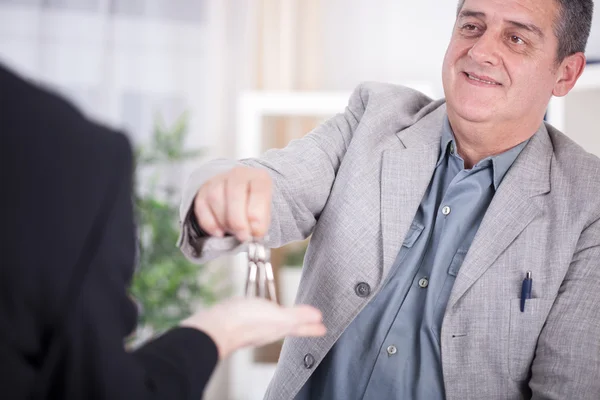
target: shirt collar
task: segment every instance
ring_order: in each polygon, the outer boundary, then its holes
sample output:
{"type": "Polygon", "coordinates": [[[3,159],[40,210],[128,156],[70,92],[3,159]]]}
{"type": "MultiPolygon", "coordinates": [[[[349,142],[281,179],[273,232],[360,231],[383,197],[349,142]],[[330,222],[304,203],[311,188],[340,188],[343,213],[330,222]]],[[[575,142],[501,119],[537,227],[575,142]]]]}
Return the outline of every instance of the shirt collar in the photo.
{"type": "Polygon", "coordinates": [[[443,122],[441,138],[440,145],[440,152],[439,157],[437,161],[436,168],[440,164],[447,154],[454,154],[456,150],[456,147],[453,132],[450,125],[447,116],[443,122]]]}
{"type": "MultiPolygon", "coordinates": [[[[529,141],[529,139],[502,153],[485,158],[476,164],[472,169],[477,169],[487,167],[491,164],[493,173],[493,184],[496,191],[504,177],[512,165],[529,141]]],[[[446,117],[443,124],[440,145],[440,154],[436,166],[437,167],[447,155],[458,158],[462,163],[464,162],[458,153],[456,144],[453,132],[447,117],[446,117]]]]}

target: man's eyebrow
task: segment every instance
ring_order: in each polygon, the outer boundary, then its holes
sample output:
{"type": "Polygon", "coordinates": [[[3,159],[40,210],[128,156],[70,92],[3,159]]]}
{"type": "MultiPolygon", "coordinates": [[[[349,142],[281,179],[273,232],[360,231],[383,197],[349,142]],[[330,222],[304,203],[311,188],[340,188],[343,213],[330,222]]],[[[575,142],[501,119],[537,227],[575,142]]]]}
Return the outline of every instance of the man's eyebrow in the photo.
{"type": "Polygon", "coordinates": [[[544,38],[544,34],[540,28],[533,24],[520,22],[516,21],[508,20],[507,23],[521,29],[526,30],[537,35],[538,37],[543,38],[544,38]]]}
{"type": "Polygon", "coordinates": [[[459,18],[474,17],[479,18],[483,18],[486,16],[484,12],[468,10],[469,9],[463,9],[459,14],[459,18]]]}
{"type": "MultiPolygon", "coordinates": [[[[512,20],[506,20],[507,23],[515,27],[531,32],[535,34],[541,38],[545,38],[542,30],[534,24],[521,22],[512,20]]],[[[483,19],[485,19],[486,15],[484,12],[471,10],[467,9],[463,9],[459,14],[458,18],[464,18],[473,17],[483,19]]]]}

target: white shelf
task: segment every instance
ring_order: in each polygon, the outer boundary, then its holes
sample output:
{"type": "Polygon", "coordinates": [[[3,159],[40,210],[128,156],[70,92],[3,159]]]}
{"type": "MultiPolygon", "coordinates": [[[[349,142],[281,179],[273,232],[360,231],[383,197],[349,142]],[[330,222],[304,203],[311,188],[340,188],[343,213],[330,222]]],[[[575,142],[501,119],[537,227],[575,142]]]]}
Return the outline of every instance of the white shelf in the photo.
{"type": "MultiPolygon", "coordinates": [[[[236,153],[237,158],[257,157],[265,150],[263,144],[263,125],[265,117],[278,116],[308,116],[327,117],[344,112],[352,92],[345,91],[329,92],[274,91],[270,92],[258,91],[250,91],[242,94],[239,99],[238,106],[237,137],[236,142],[237,146],[236,153]]],[[[428,96],[433,97],[435,93],[434,88],[430,84],[423,82],[405,82],[404,85],[420,91],[428,96]]]]}

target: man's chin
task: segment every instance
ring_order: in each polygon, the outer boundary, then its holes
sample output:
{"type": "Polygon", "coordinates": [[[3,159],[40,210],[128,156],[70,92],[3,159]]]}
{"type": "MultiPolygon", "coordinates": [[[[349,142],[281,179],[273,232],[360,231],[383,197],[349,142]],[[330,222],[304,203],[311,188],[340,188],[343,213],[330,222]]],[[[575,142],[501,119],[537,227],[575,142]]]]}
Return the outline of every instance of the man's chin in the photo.
{"type": "Polygon", "coordinates": [[[466,93],[457,93],[452,97],[447,99],[447,106],[449,110],[468,120],[479,121],[484,121],[494,116],[492,115],[498,111],[498,99],[476,93],[466,93]]]}
{"type": "Polygon", "coordinates": [[[495,113],[493,108],[488,106],[480,105],[473,105],[468,103],[466,104],[461,104],[454,112],[462,119],[470,122],[477,123],[482,123],[490,121],[494,117],[495,113]]]}

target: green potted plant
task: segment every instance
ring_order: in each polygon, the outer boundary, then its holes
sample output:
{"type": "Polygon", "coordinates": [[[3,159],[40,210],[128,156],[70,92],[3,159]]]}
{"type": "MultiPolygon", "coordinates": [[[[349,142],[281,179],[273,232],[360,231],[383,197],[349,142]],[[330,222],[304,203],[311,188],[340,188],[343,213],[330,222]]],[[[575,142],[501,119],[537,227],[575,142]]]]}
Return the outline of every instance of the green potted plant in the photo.
{"type": "Polygon", "coordinates": [[[187,130],[188,117],[186,112],[168,129],[159,117],[156,121],[152,137],[147,146],[141,146],[136,150],[135,195],[135,207],[138,232],[138,266],[132,282],[131,294],[140,308],[138,330],[130,342],[134,346],[151,336],[163,332],[193,312],[194,307],[200,303],[209,304],[216,300],[219,276],[208,274],[204,266],[190,263],[182,254],[176,245],[179,232],[178,214],[179,200],[179,189],[173,173],[185,161],[199,156],[200,151],[185,151],[185,141],[187,130]]]}

